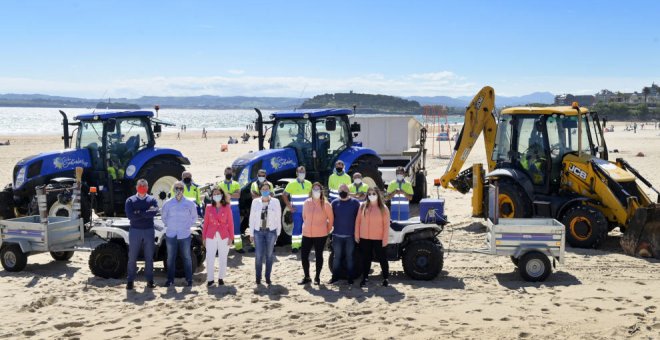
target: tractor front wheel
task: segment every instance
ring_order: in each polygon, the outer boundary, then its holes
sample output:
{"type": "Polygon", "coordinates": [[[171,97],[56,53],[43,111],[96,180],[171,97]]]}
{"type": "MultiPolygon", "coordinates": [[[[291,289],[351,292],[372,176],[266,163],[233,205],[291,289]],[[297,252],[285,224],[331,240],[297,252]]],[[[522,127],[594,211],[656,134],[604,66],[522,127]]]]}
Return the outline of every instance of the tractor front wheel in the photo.
{"type": "Polygon", "coordinates": [[[148,183],[151,195],[155,197],[158,203],[159,207],[161,207],[167,199],[172,187],[178,180],[184,170],[184,167],[176,161],[172,159],[165,158],[151,161],[141,169],[136,177],[136,180],[142,178],[146,179],[148,183]]]}

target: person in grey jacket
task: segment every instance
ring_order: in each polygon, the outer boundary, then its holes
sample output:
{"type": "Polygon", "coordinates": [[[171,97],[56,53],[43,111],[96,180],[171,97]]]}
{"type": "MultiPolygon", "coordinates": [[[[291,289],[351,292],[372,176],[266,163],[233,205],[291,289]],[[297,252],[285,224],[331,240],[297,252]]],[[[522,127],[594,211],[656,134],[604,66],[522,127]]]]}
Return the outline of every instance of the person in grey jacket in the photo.
{"type": "Polygon", "coordinates": [[[192,277],[191,236],[191,228],[196,223],[197,217],[197,206],[193,201],[189,200],[184,197],[184,183],[180,181],[174,184],[173,188],[175,193],[174,197],[165,202],[162,208],[162,220],[165,225],[166,229],[167,261],[167,280],[164,286],[169,287],[174,284],[175,266],[177,254],[180,254],[183,262],[185,277],[188,287],[191,287],[193,282],[192,277]]]}

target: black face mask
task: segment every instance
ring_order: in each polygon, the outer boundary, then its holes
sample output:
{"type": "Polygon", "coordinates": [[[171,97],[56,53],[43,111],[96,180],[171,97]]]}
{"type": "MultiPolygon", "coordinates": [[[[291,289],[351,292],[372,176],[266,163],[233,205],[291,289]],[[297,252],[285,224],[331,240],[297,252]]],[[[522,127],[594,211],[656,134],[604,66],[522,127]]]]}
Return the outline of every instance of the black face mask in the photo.
{"type": "Polygon", "coordinates": [[[338,173],[342,173],[343,171],[343,167],[336,167],[336,172],[338,173]]]}
{"type": "Polygon", "coordinates": [[[227,180],[231,180],[232,178],[232,174],[225,174],[226,181],[227,180]]]}
{"type": "Polygon", "coordinates": [[[340,191],[339,193],[339,197],[343,199],[347,198],[348,196],[348,192],[344,191],[340,191]]]}
{"type": "Polygon", "coordinates": [[[187,185],[190,185],[192,181],[191,178],[186,178],[184,180],[183,178],[183,182],[187,185]]]}

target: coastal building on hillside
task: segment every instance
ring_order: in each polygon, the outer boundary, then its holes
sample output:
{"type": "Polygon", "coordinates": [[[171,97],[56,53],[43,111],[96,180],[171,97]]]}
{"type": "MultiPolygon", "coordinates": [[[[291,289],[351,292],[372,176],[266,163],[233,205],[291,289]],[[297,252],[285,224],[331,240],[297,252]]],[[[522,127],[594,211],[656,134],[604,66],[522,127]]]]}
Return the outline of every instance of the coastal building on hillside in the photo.
{"type": "Polygon", "coordinates": [[[606,89],[602,90],[595,95],[595,102],[614,103],[622,103],[634,105],[646,103],[650,106],[656,106],[660,101],[660,86],[654,83],[649,87],[644,87],[640,93],[636,91],[631,93],[613,92],[606,89]]]}
{"type": "Polygon", "coordinates": [[[577,101],[581,106],[592,106],[595,101],[595,97],[592,95],[581,95],[563,94],[555,96],[554,104],[562,106],[568,106],[572,105],[572,103],[577,101]]]}

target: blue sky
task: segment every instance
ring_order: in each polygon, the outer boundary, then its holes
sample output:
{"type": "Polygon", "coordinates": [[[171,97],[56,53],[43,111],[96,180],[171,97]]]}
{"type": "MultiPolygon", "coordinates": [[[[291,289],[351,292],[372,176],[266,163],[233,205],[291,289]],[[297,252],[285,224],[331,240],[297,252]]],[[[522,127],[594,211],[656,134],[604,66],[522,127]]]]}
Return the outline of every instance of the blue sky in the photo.
{"type": "Polygon", "coordinates": [[[309,96],[325,92],[346,91],[400,95],[451,96],[472,95],[484,85],[492,85],[501,95],[522,95],[536,91],[593,93],[603,88],[632,92],[660,80],[660,1],[263,1],[9,1],[0,4],[0,93],[37,93],[89,97],[135,97],[145,95],[184,95],[309,96]]]}

